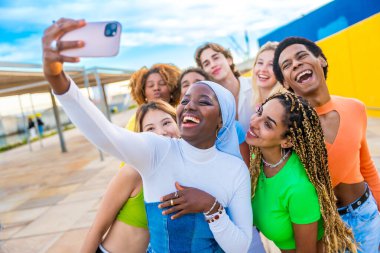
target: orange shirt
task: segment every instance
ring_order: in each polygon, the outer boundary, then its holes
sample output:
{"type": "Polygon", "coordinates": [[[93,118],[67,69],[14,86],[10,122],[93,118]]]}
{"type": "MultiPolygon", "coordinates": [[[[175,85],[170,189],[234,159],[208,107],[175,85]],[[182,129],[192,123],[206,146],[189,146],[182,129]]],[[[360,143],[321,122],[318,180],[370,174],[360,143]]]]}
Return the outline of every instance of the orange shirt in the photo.
{"type": "Polygon", "coordinates": [[[363,181],[367,182],[376,200],[379,211],[380,209],[380,176],[371,158],[366,138],[367,118],[365,107],[363,103],[355,99],[336,96],[332,96],[330,101],[320,107],[315,108],[319,116],[335,110],[340,115],[340,125],[335,139],[332,144],[326,142],[326,146],[328,154],[328,162],[332,183],[334,187],[341,183],[351,184],[363,181]]]}

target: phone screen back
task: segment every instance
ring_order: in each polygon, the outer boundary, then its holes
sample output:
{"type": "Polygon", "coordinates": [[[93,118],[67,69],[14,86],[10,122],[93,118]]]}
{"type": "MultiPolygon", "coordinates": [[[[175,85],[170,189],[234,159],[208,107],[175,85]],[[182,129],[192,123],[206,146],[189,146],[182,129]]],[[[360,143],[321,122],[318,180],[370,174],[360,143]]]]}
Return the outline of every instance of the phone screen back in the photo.
{"type": "Polygon", "coordinates": [[[83,48],[63,50],[61,53],[62,55],[74,57],[105,57],[114,56],[118,54],[119,49],[120,45],[121,29],[121,24],[118,22],[89,22],[83,27],[76,30],[71,31],[67,33],[61,37],[60,41],[73,41],[80,40],[84,41],[85,45],[83,48]],[[108,27],[114,23],[116,27],[113,33],[106,36],[106,27],[108,23],[108,27]]]}

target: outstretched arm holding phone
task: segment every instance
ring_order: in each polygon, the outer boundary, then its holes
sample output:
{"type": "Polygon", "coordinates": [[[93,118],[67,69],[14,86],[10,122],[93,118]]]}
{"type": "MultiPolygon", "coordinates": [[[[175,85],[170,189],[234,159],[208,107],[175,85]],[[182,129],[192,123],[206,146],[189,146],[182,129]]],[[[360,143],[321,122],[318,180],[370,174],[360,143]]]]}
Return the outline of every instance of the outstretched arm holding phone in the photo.
{"type": "MultiPolygon", "coordinates": [[[[85,20],[75,20],[62,18],[46,29],[42,40],[43,44],[43,67],[45,76],[54,92],[58,97],[68,115],[72,121],[92,143],[104,151],[114,156],[123,161],[125,161],[138,168],[141,173],[150,169],[152,160],[148,159],[138,159],[138,157],[143,154],[147,157],[151,157],[155,148],[149,140],[158,139],[156,136],[147,138],[143,135],[138,134],[119,127],[109,122],[104,116],[88,99],[83,97],[75,83],[63,72],[63,62],[79,62],[79,57],[71,57],[63,55],[65,49],[76,49],[85,46],[83,41],[61,41],[62,36],[75,29],[78,29],[86,25],[85,20]],[[125,137],[128,141],[119,141],[125,137]],[[141,147],[141,149],[136,149],[136,145],[141,147]]],[[[161,152],[162,146],[159,150],[161,152]]]]}
{"type": "Polygon", "coordinates": [[[77,20],[61,18],[56,22],[45,30],[44,35],[42,39],[43,51],[43,70],[46,78],[54,92],[57,95],[65,93],[68,89],[70,83],[63,70],[63,63],[66,62],[73,62],[71,63],[79,62],[80,59],[77,57],[71,57],[65,56],[60,54],[60,51],[67,49],[80,48],[84,46],[83,41],[58,41],[64,34],[68,32],[85,26],[86,22],[83,20],[77,20]]]}
{"type": "MultiPolygon", "coordinates": [[[[170,227],[171,243],[177,243],[179,248],[183,247],[182,241],[176,240],[178,234],[185,235],[186,244],[189,251],[192,247],[223,250],[227,252],[247,252],[252,236],[252,214],[250,200],[250,185],[248,171],[243,161],[233,155],[223,148],[219,150],[214,146],[232,144],[230,149],[238,148],[237,138],[233,135],[227,134],[227,138],[216,139],[215,130],[225,126],[227,130],[232,128],[235,110],[232,94],[223,91],[219,85],[211,82],[195,85],[188,91],[191,102],[180,107],[177,111],[181,118],[180,123],[180,131],[184,133],[181,140],[173,140],[149,134],[143,134],[133,133],[113,125],[99,112],[96,107],[83,96],[72,80],[65,76],[62,67],[63,62],[78,62],[79,58],[64,56],[60,52],[66,49],[83,47],[84,43],[80,41],[59,41],[65,33],[85,26],[84,20],[61,19],[46,30],[43,39],[44,59],[44,73],[54,92],[62,95],[58,97],[68,115],[88,139],[103,150],[135,167],[140,173],[144,181],[144,200],[149,204],[148,217],[155,217],[153,240],[152,249],[157,252],[165,252],[160,248],[167,248],[166,244],[161,243],[162,231],[167,231],[170,227]],[[193,185],[200,189],[206,189],[214,198],[217,209],[209,207],[215,212],[209,213],[209,208],[202,210],[210,216],[207,223],[202,212],[181,218],[181,222],[193,224],[196,218],[198,226],[180,226],[174,221],[162,216],[162,211],[158,207],[161,197],[173,191],[174,181],[178,179],[185,185],[193,185]],[[203,123],[194,131],[189,130],[182,124],[189,110],[198,115],[203,123]],[[204,97],[199,94],[206,92],[207,101],[213,101],[206,104],[200,103],[204,97]],[[181,164],[175,170],[173,164],[181,164]],[[205,159],[203,163],[195,162],[201,159],[205,159]],[[205,138],[200,136],[198,132],[204,133],[205,138]],[[172,226],[165,227],[164,221],[172,226]],[[201,239],[207,236],[207,240],[201,239]],[[224,208],[228,209],[227,213],[224,208]]],[[[178,204],[173,199],[169,202],[173,206],[178,204]]],[[[229,133],[234,133],[231,129],[229,133]]]]}

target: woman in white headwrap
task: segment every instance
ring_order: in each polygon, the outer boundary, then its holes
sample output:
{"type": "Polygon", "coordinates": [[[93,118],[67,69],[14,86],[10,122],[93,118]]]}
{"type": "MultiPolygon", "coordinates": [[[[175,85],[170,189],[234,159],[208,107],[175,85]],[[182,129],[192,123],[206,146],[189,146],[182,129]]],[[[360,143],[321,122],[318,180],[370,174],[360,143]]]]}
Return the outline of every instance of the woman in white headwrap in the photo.
{"type": "Polygon", "coordinates": [[[44,74],[69,117],[88,139],[103,150],[135,167],[142,176],[151,241],[147,252],[247,252],[251,239],[252,213],[250,203],[250,181],[247,167],[241,159],[235,127],[235,102],[231,93],[221,86],[212,82],[203,81],[192,85],[177,108],[177,118],[182,139],[171,139],[149,133],[135,133],[111,124],[90,101],[82,95],[73,81],[66,76],[62,69],[63,62],[75,62],[78,58],[68,58],[60,54],[61,50],[82,46],[80,42],[62,42],[54,43],[57,47],[50,47],[52,41],[57,40],[66,32],[84,26],[84,21],[60,19],[56,24],[46,29],[43,39],[44,49],[44,74]],[[186,192],[186,188],[176,191],[175,182],[187,186],[191,186],[197,196],[199,204],[197,209],[176,219],[171,215],[163,215],[161,207],[169,205],[172,207],[181,205],[181,198],[186,192]],[[173,198],[161,203],[161,197],[175,191],[173,198]]]}

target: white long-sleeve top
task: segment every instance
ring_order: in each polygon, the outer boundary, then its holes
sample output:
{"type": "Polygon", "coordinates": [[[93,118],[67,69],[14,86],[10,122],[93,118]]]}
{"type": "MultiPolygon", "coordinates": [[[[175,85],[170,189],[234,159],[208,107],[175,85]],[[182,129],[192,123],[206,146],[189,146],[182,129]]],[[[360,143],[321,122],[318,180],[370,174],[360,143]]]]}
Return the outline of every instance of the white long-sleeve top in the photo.
{"type": "Polygon", "coordinates": [[[250,120],[255,111],[254,109],[254,105],[252,104],[253,98],[252,78],[243,77],[239,77],[240,87],[239,93],[238,108],[237,106],[238,112],[238,121],[242,124],[243,128],[245,134],[247,132],[249,128],[250,120]]]}
{"type": "Polygon", "coordinates": [[[91,142],[104,151],[133,166],[141,175],[143,180],[144,194],[145,201],[149,203],[160,201],[160,197],[175,191],[175,181],[183,185],[200,189],[214,196],[223,206],[228,207],[229,214],[222,215],[220,219],[209,224],[215,239],[225,252],[247,252],[252,236],[252,211],[250,201],[250,178],[248,170],[244,162],[236,157],[219,151],[214,146],[208,149],[199,149],[180,139],[169,138],[150,133],[135,133],[110,123],[98,109],[86,98],[82,95],[75,83],[71,81],[69,90],[64,94],[56,96],[62,105],[65,111],[72,121],[91,142]]]}

